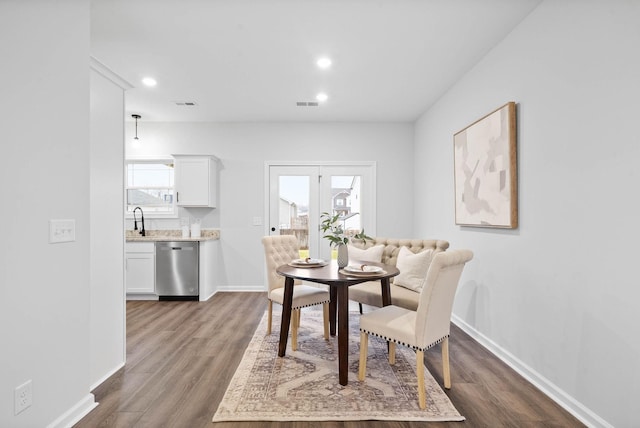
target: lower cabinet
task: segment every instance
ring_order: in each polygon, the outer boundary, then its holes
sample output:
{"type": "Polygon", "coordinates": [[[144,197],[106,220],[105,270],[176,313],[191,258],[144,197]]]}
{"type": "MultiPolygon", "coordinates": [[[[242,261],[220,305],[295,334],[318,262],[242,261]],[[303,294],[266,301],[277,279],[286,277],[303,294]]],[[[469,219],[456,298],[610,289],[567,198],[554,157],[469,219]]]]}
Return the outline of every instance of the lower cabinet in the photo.
{"type": "Polygon", "coordinates": [[[217,267],[222,265],[220,258],[220,254],[219,250],[220,242],[217,240],[209,240],[205,241],[201,241],[200,246],[199,277],[200,279],[199,300],[202,301],[208,300],[217,290],[217,285],[221,282],[219,277],[220,273],[217,267]]]}
{"type": "Polygon", "coordinates": [[[132,294],[155,294],[155,244],[152,242],[133,242],[131,243],[126,243],[125,267],[126,273],[126,292],[132,294]]]}
{"type": "MultiPolygon", "coordinates": [[[[155,252],[155,242],[125,242],[125,253],[126,291],[128,299],[137,300],[157,300],[155,281],[156,265],[155,252]]],[[[217,284],[221,282],[217,267],[221,264],[218,240],[204,240],[199,243],[199,301],[208,300],[217,290],[217,284]]]]}

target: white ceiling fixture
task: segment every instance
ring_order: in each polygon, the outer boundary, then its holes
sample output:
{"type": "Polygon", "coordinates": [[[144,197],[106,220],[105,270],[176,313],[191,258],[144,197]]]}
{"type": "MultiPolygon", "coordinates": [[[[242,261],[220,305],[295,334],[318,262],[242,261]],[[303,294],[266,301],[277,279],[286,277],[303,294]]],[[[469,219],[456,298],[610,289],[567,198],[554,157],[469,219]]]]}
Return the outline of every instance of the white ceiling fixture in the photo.
{"type": "Polygon", "coordinates": [[[320,102],[324,102],[328,100],[328,95],[325,93],[318,93],[316,96],[316,100],[320,102]]]}
{"type": "Polygon", "coordinates": [[[321,57],[323,58],[319,58],[316,63],[319,68],[324,69],[328,69],[332,64],[332,62],[330,58],[326,57],[321,57]]]}
{"type": "Polygon", "coordinates": [[[157,85],[157,81],[154,78],[150,77],[146,77],[142,79],[142,83],[146,86],[151,87],[153,87],[157,85]]]}

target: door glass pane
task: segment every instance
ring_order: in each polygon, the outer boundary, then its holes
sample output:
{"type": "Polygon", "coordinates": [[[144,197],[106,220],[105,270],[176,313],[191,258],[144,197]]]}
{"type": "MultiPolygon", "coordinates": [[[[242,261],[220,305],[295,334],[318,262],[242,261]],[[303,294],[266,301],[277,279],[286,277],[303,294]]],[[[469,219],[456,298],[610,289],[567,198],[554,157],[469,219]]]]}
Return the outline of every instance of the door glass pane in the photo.
{"type": "Polygon", "coordinates": [[[369,165],[269,165],[269,213],[268,234],[291,234],[297,236],[301,250],[301,257],[309,257],[330,259],[335,249],[322,235],[319,229],[320,216],[322,212],[335,213],[339,210],[342,216],[342,225],[349,235],[354,235],[363,229],[370,236],[375,236],[375,164],[369,165]],[[341,192],[341,196],[334,201],[334,196],[341,192]]]}
{"type": "Polygon", "coordinates": [[[331,177],[331,191],[332,201],[331,203],[333,214],[339,214],[343,223],[343,228],[348,236],[352,236],[360,232],[362,228],[361,201],[361,176],[356,175],[342,176],[335,175],[331,177]]]}
{"type": "Polygon", "coordinates": [[[298,240],[301,258],[309,257],[309,212],[310,190],[310,176],[285,176],[281,175],[279,178],[279,229],[281,235],[295,235],[298,240]]]}

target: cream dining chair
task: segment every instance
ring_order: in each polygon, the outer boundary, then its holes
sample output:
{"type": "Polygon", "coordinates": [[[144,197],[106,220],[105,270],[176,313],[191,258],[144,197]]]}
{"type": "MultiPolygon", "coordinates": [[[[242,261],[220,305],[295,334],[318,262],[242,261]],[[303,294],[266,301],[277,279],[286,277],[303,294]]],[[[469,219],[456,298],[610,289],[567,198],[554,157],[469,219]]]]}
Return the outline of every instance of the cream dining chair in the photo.
{"type": "MultiPolygon", "coordinates": [[[[275,235],[262,237],[262,242],[264,247],[268,281],[268,319],[267,334],[271,334],[273,302],[283,305],[284,295],[284,286],[285,278],[276,272],[277,267],[299,258],[298,240],[294,235],[275,235]]],[[[313,285],[307,285],[299,281],[295,281],[294,286],[291,323],[292,337],[291,345],[294,352],[297,348],[297,336],[300,323],[300,308],[321,304],[323,305],[324,337],[327,341],[329,337],[329,309],[330,295],[328,289],[313,285]]]]}
{"type": "Polygon", "coordinates": [[[360,357],[358,378],[365,381],[368,340],[369,335],[381,337],[389,343],[389,364],[395,364],[395,346],[398,344],[412,348],[416,353],[419,405],[421,409],[426,409],[426,397],[424,379],[424,351],[442,342],[443,375],[445,388],[451,389],[448,342],[453,301],[461,274],[466,263],[474,257],[470,250],[451,250],[436,254],[429,268],[420,293],[418,308],[414,311],[392,305],[363,314],[360,318],[360,357]]]}

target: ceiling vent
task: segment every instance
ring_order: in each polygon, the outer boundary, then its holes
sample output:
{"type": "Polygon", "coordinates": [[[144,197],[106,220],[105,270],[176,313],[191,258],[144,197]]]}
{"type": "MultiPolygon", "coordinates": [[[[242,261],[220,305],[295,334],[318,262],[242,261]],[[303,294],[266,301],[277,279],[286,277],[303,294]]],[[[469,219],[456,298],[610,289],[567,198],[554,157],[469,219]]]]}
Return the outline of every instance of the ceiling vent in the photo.
{"type": "Polygon", "coordinates": [[[174,103],[178,106],[195,106],[198,105],[194,102],[176,102],[174,103]]]}
{"type": "Polygon", "coordinates": [[[314,101],[309,101],[311,102],[296,102],[296,105],[299,107],[316,107],[320,104],[319,103],[314,101]]]}

